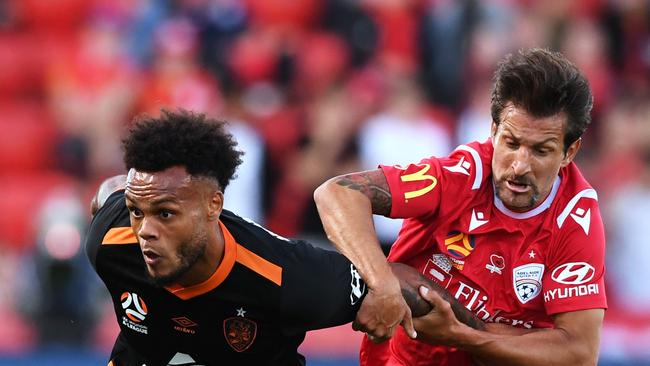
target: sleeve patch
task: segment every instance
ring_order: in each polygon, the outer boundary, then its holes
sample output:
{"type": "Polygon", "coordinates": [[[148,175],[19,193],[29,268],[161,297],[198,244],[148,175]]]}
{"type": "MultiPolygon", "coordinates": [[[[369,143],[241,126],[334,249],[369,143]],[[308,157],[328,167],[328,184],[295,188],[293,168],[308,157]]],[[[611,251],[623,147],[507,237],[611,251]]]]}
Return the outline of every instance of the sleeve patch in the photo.
{"type": "Polygon", "coordinates": [[[429,192],[434,188],[435,188],[438,182],[437,178],[431,175],[426,174],[431,168],[430,164],[423,164],[422,169],[414,173],[403,175],[399,178],[403,182],[426,181],[430,183],[423,188],[412,191],[405,192],[403,197],[407,200],[418,197],[422,196],[429,192]]]}

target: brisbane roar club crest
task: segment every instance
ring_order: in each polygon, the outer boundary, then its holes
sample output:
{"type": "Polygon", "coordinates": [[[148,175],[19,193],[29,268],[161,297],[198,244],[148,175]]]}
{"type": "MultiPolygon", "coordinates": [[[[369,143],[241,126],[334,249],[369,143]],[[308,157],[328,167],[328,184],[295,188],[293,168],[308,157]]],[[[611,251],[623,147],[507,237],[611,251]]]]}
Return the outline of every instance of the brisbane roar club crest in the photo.
{"type": "Polygon", "coordinates": [[[257,334],[257,324],[251,320],[244,317],[245,311],[241,308],[237,310],[238,316],[228,318],[223,321],[224,336],[229,346],[237,352],[243,352],[249,348],[253,343],[257,334]]]}

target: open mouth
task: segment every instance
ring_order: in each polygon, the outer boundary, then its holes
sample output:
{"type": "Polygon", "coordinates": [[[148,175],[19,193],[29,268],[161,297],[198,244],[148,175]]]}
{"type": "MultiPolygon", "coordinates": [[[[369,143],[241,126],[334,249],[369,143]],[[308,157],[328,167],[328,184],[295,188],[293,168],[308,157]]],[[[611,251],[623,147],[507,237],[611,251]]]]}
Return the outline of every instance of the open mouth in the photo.
{"type": "Polygon", "coordinates": [[[142,252],[145,261],[147,264],[152,265],[156,263],[160,260],[161,256],[151,250],[145,250],[142,252]]]}
{"type": "Polygon", "coordinates": [[[531,188],[532,187],[528,184],[513,180],[506,180],[506,184],[510,190],[516,193],[524,193],[528,192],[531,188]]]}

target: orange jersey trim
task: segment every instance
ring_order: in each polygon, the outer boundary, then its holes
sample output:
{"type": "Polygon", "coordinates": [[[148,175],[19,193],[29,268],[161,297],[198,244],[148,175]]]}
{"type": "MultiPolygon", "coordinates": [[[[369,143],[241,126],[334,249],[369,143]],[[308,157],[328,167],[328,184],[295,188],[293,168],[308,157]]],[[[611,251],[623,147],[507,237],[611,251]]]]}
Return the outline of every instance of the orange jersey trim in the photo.
{"type": "Polygon", "coordinates": [[[282,268],[274,264],[252,252],[237,243],[237,256],[236,261],[278,285],[281,286],[282,282],[282,268]]]}
{"type": "Polygon", "coordinates": [[[137,244],[138,241],[131,227],[118,227],[116,228],[111,228],[105,235],[102,241],[101,245],[129,244],[137,244]]]}
{"type": "Polygon", "coordinates": [[[214,274],[205,281],[201,283],[187,287],[175,284],[170,286],[165,287],[165,289],[181,299],[185,300],[207,293],[221,284],[226,278],[232,269],[236,259],[238,246],[234,238],[220,220],[219,225],[224,237],[224,255],[222,260],[214,274]]]}

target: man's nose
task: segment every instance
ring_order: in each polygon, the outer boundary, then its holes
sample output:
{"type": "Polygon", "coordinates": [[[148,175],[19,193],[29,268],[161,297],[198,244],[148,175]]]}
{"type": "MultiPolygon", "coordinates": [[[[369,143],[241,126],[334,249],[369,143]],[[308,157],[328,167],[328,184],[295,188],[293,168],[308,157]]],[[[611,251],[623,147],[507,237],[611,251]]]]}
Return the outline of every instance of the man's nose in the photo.
{"type": "Polygon", "coordinates": [[[521,147],[515,152],[515,156],[513,161],[512,166],[515,176],[522,176],[530,172],[531,168],[530,157],[530,152],[525,147],[521,147]]]}
{"type": "Polygon", "coordinates": [[[157,239],[158,236],[157,231],[153,222],[154,221],[146,217],[141,220],[140,225],[137,231],[138,236],[145,240],[157,239]]]}

